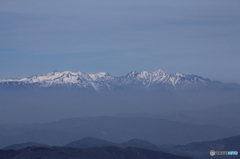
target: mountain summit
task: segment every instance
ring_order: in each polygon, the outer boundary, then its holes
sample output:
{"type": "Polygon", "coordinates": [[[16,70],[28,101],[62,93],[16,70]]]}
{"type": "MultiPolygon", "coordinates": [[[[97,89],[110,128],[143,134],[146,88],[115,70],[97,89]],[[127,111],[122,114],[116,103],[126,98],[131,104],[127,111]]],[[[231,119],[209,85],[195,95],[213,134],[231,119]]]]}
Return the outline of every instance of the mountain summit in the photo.
{"type": "MultiPolygon", "coordinates": [[[[42,87],[63,86],[72,87],[72,86],[80,88],[92,88],[97,91],[106,90],[110,90],[121,87],[127,87],[135,85],[140,86],[147,89],[161,87],[169,89],[177,90],[194,89],[199,89],[209,87],[226,87],[226,84],[219,82],[211,81],[210,79],[201,77],[196,75],[186,75],[182,73],[178,72],[174,74],[167,73],[161,70],[158,70],[153,72],[146,72],[148,71],[138,72],[134,71],[129,73],[125,76],[118,77],[112,76],[106,72],[94,73],[73,72],[69,71],[59,72],[55,71],[47,74],[41,75],[32,76],[28,78],[16,79],[6,79],[0,80],[0,86],[35,86],[42,87]]],[[[236,83],[235,86],[240,87],[236,83]]]]}

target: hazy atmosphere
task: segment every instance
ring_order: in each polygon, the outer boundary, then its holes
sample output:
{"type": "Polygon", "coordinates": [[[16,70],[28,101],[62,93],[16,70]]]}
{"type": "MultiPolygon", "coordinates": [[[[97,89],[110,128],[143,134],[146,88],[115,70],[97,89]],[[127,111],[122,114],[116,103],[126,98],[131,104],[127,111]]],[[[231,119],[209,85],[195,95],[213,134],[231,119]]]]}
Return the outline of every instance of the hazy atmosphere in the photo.
{"type": "Polygon", "coordinates": [[[212,159],[212,156],[223,159],[239,159],[240,145],[240,21],[240,0],[203,0],[199,1],[183,0],[101,0],[0,0],[0,159],[106,159],[212,159]]]}
{"type": "Polygon", "coordinates": [[[131,71],[153,71],[161,69],[170,73],[174,73],[178,71],[187,74],[196,74],[214,80],[218,80],[224,82],[235,82],[240,83],[239,62],[240,55],[239,51],[240,47],[239,43],[240,39],[240,1],[236,0],[227,1],[225,0],[208,0],[196,1],[182,0],[158,1],[152,0],[148,1],[130,0],[114,1],[106,0],[100,1],[92,0],[84,1],[72,0],[68,1],[62,0],[43,0],[39,1],[23,0],[0,0],[0,78],[18,78],[27,77],[37,74],[44,74],[54,70],[63,71],[103,72],[107,72],[114,76],[124,75],[131,71]]]}

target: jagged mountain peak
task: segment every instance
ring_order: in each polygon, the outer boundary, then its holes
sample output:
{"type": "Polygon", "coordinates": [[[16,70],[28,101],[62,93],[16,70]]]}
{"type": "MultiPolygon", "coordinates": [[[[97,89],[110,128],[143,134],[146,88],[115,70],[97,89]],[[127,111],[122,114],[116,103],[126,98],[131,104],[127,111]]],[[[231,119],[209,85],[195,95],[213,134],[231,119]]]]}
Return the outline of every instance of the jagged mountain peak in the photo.
{"type": "Polygon", "coordinates": [[[180,72],[177,72],[173,75],[180,77],[185,77],[186,75],[180,72]]]}
{"type": "Polygon", "coordinates": [[[126,75],[128,77],[133,77],[146,78],[152,76],[150,77],[159,76],[170,75],[170,74],[165,72],[161,70],[158,70],[153,72],[143,71],[141,72],[133,71],[126,75]]]}
{"type": "Polygon", "coordinates": [[[129,73],[125,76],[130,77],[134,77],[138,75],[140,73],[136,71],[133,71],[129,73]]]}
{"type": "Polygon", "coordinates": [[[42,75],[32,76],[28,78],[16,79],[10,79],[0,80],[0,85],[12,83],[16,83],[13,85],[26,85],[33,84],[37,85],[41,87],[55,86],[60,85],[74,86],[82,88],[93,88],[98,91],[105,89],[109,90],[117,87],[133,85],[135,84],[142,85],[147,89],[151,87],[156,87],[160,86],[174,89],[197,88],[209,86],[213,83],[212,81],[199,76],[193,75],[186,75],[180,72],[176,72],[175,74],[171,74],[161,70],[153,71],[154,72],[143,71],[141,72],[133,71],[129,73],[125,76],[117,77],[112,76],[108,73],[104,72],[94,73],[89,73],[66,71],[60,72],[56,71],[42,75]]]}
{"type": "Polygon", "coordinates": [[[156,74],[166,74],[166,72],[162,70],[158,69],[160,70],[157,70],[151,73],[156,74]]]}

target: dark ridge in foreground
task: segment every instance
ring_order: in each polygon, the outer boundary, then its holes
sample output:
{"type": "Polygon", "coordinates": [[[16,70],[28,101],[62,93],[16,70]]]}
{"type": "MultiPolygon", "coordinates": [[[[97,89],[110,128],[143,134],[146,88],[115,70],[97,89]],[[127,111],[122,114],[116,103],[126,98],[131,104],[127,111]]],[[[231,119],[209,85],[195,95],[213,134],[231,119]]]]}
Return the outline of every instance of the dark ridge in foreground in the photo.
{"type": "Polygon", "coordinates": [[[171,154],[163,152],[156,151],[137,148],[129,147],[124,149],[116,147],[105,147],[99,148],[99,147],[83,149],[76,148],[62,147],[29,147],[24,149],[18,150],[0,150],[0,158],[3,159],[31,159],[35,158],[40,159],[191,159],[188,157],[182,156],[178,156],[171,154]]]}
{"type": "MultiPolygon", "coordinates": [[[[209,159],[213,157],[209,155],[210,151],[210,150],[219,151],[239,151],[237,152],[240,153],[240,134],[239,136],[235,136],[226,138],[220,139],[213,141],[196,142],[190,143],[186,145],[179,145],[175,147],[170,151],[169,152],[176,154],[180,154],[194,157],[202,159],[209,159]]],[[[217,156],[218,158],[225,159],[231,158],[232,159],[238,159],[240,158],[239,154],[237,155],[235,156],[229,156],[225,155],[221,156],[217,156]]]]}

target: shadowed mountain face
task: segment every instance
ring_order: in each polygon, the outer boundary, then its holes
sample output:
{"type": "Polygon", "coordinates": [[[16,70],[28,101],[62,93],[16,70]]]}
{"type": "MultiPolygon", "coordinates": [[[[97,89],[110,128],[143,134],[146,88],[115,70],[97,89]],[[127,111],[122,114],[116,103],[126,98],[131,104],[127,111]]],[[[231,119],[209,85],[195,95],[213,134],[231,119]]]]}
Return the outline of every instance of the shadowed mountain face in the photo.
{"type": "Polygon", "coordinates": [[[25,149],[17,150],[0,150],[0,158],[3,159],[31,159],[35,158],[42,159],[191,159],[188,157],[178,156],[163,152],[156,151],[129,147],[124,149],[116,147],[91,148],[85,149],[81,149],[62,147],[30,147],[25,149]]]}

